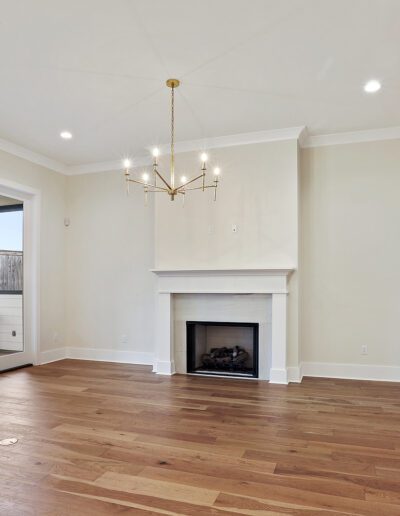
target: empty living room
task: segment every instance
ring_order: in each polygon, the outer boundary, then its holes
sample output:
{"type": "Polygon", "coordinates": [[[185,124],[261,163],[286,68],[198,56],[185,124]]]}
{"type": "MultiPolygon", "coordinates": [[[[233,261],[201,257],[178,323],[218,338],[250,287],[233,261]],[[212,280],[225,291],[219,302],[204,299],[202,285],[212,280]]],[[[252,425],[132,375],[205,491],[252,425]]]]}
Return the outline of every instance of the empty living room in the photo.
{"type": "Polygon", "coordinates": [[[0,516],[210,515],[287,516],[400,516],[400,0],[35,0],[3,0],[0,21],[0,516]]]}

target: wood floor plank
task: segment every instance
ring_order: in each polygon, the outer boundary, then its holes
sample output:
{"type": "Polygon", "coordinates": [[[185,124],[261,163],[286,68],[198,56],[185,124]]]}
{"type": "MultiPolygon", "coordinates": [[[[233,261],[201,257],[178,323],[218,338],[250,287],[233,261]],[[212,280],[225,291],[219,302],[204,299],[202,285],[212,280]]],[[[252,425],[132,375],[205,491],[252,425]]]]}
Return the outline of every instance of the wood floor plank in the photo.
{"type": "Polygon", "coordinates": [[[81,515],[158,514],[213,515],[224,516],[228,514],[314,516],[400,516],[400,384],[390,383],[307,378],[299,385],[270,385],[266,382],[205,378],[181,375],[170,377],[157,376],[146,366],[71,360],[63,360],[48,365],[0,374],[0,437],[19,437],[16,445],[0,448],[0,514],[47,516],[81,515]]]}

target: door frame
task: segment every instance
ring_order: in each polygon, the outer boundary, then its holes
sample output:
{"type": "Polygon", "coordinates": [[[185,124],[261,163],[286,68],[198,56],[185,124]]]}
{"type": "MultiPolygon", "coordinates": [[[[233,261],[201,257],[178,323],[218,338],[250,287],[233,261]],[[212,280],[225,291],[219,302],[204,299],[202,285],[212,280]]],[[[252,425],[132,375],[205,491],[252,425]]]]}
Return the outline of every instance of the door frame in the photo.
{"type": "Polygon", "coordinates": [[[21,184],[0,178],[0,194],[22,201],[24,205],[23,244],[23,303],[24,351],[2,356],[0,366],[0,370],[8,369],[30,363],[39,364],[40,338],[40,222],[41,194],[40,190],[21,184]]]}

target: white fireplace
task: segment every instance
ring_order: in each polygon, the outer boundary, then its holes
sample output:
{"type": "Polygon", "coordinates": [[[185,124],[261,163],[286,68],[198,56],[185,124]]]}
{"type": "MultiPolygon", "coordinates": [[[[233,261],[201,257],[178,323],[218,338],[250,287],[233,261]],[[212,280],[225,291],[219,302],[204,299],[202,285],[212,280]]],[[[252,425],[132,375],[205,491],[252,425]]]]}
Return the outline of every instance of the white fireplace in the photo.
{"type": "Polygon", "coordinates": [[[210,310],[215,321],[246,322],[260,323],[259,354],[259,378],[274,383],[288,383],[287,360],[287,281],[292,269],[204,269],[180,270],[152,270],[158,276],[156,311],[156,335],[155,358],[153,370],[159,374],[171,375],[185,372],[185,338],[182,325],[187,319],[203,320],[210,318],[210,310]]]}

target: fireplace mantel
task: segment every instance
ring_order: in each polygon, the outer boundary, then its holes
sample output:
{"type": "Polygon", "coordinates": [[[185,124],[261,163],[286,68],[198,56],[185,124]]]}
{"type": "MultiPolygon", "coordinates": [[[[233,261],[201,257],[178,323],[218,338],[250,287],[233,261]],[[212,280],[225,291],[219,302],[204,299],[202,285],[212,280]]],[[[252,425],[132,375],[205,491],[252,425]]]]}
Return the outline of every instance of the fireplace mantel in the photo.
{"type": "Polygon", "coordinates": [[[260,293],[268,294],[287,293],[287,279],[294,269],[272,268],[243,268],[237,269],[223,268],[205,269],[197,268],[195,269],[154,269],[150,271],[159,277],[158,292],[181,293],[223,293],[227,294],[244,293],[260,293]]]}
{"type": "Polygon", "coordinates": [[[288,278],[294,268],[242,268],[238,269],[218,268],[208,269],[198,268],[194,269],[153,269],[152,272],[158,277],[156,315],[156,356],[153,370],[159,374],[175,374],[174,353],[173,312],[173,295],[186,293],[191,294],[263,294],[272,295],[272,334],[271,365],[268,378],[271,383],[288,383],[286,354],[287,350],[286,314],[287,310],[288,278]]]}

